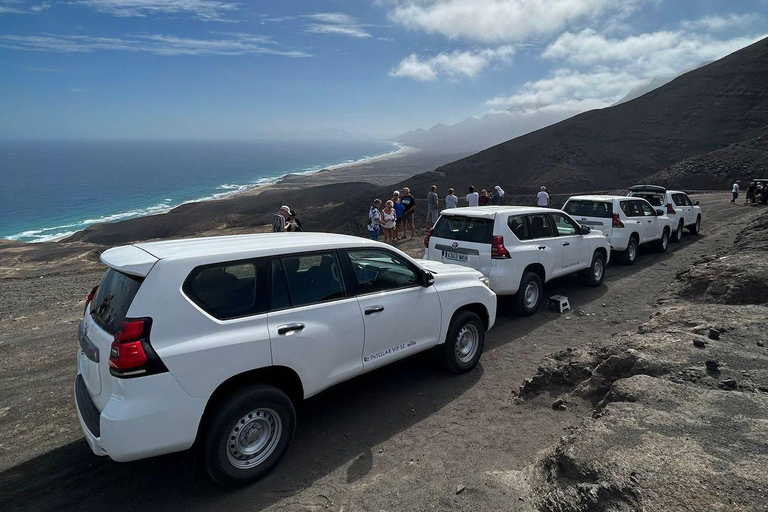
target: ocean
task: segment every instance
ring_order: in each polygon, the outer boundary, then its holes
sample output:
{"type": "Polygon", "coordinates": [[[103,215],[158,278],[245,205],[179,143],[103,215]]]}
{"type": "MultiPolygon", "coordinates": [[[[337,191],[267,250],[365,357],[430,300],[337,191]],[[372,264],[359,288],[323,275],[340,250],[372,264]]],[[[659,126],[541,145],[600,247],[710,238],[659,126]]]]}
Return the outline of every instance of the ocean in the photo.
{"type": "Polygon", "coordinates": [[[164,212],[185,202],[224,198],[257,185],[272,182],[289,173],[311,172],[333,166],[361,161],[400,150],[399,145],[384,141],[59,141],[0,141],[0,238],[30,242],[50,241],[73,233],[95,223],[115,221],[164,212]]]}

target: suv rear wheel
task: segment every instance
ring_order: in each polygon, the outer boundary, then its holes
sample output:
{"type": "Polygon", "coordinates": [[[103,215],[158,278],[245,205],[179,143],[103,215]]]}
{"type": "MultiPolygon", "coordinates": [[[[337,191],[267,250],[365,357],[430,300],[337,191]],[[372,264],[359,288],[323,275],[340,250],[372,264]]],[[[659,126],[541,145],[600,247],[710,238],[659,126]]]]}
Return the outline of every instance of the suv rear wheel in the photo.
{"type": "Polygon", "coordinates": [[[540,278],[536,273],[529,271],[525,271],[522,277],[518,292],[515,294],[513,306],[516,313],[522,316],[531,316],[537,311],[541,302],[543,294],[543,286],[540,278]]]}
{"type": "Polygon", "coordinates": [[[601,285],[604,279],[605,271],[605,256],[599,252],[595,252],[590,267],[584,270],[580,274],[580,276],[586,285],[592,287],[596,287],[601,285]]]}
{"type": "Polygon", "coordinates": [[[634,264],[637,258],[639,248],[637,238],[631,235],[627,249],[620,254],[621,262],[625,265],[630,265],[634,264]]]}
{"type": "Polygon", "coordinates": [[[485,330],[483,322],[476,314],[469,311],[459,311],[454,317],[449,328],[446,340],[443,347],[443,367],[455,373],[463,373],[472,369],[478,361],[483,351],[485,330]]]}
{"type": "Polygon", "coordinates": [[[655,244],[655,248],[657,252],[663,253],[667,250],[669,242],[669,231],[666,227],[663,231],[662,236],[655,244]]]}
{"type": "Polygon", "coordinates": [[[291,401],[286,394],[276,387],[268,385],[252,385],[240,389],[225,402],[221,404],[212,412],[202,445],[205,469],[212,479],[221,485],[238,486],[250,483],[264,476],[276,465],[285,453],[294,435],[296,420],[295,410],[291,401]]]}
{"type": "Polygon", "coordinates": [[[696,223],[688,227],[688,229],[689,233],[695,235],[699,233],[700,229],[701,220],[701,216],[697,216],[696,223]]]}
{"type": "Polygon", "coordinates": [[[681,219],[672,237],[672,241],[680,243],[682,240],[684,224],[682,220],[681,219]]]}

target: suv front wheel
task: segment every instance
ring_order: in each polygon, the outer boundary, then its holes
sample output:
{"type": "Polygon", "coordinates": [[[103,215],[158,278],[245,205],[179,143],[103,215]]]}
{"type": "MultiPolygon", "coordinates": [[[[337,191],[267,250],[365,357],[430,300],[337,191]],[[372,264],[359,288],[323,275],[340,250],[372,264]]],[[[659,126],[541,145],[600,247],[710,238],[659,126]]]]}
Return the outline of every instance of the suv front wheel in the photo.
{"type": "Polygon", "coordinates": [[[289,397],[276,387],[268,385],[250,385],[239,390],[225,402],[219,405],[211,414],[202,446],[205,469],[212,479],[221,485],[238,486],[250,483],[264,476],[276,465],[285,453],[294,435],[296,420],[295,410],[289,397]]]}
{"type": "Polygon", "coordinates": [[[455,373],[463,373],[472,369],[478,361],[483,351],[485,328],[483,323],[477,315],[469,311],[458,311],[454,317],[449,328],[443,348],[443,367],[455,373]]]}
{"type": "Polygon", "coordinates": [[[538,310],[544,292],[542,282],[539,276],[535,273],[530,271],[525,271],[522,277],[518,292],[514,295],[514,308],[516,313],[522,316],[531,316],[538,310]]]}

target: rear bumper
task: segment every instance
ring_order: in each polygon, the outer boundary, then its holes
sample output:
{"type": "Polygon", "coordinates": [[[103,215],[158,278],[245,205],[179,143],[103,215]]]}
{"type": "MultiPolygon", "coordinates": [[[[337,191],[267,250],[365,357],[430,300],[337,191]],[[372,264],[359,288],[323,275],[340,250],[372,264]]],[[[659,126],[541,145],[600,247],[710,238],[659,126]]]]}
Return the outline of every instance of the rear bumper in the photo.
{"type": "Polygon", "coordinates": [[[116,461],[130,461],[190,449],[196,438],[199,424],[203,414],[207,399],[192,397],[183,390],[170,373],[165,373],[134,379],[122,380],[116,379],[115,391],[102,411],[98,413],[79,373],[75,380],[75,403],[79,422],[85,438],[94,454],[109,457],[116,461]]]}

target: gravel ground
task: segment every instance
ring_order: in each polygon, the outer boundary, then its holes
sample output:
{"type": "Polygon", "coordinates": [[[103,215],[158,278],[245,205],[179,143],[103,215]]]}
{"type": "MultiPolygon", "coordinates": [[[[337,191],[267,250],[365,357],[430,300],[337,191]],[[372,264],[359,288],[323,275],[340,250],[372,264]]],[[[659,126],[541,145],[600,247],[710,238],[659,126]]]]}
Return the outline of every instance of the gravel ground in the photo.
{"type": "MultiPolygon", "coordinates": [[[[508,301],[500,301],[497,323],[486,339],[486,352],[476,370],[461,376],[448,375],[425,354],[395,364],[328,390],[301,405],[296,440],[277,469],[260,483],[233,492],[214,487],[196,470],[192,452],[121,464],[93,456],[81,436],[73,408],[72,383],[75,371],[76,327],[87,291],[99,280],[99,272],[66,272],[34,278],[0,280],[0,346],[3,356],[0,375],[0,498],[14,510],[93,510],[128,502],[131,509],[334,510],[497,510],[531,506],[508,486],[488,477],[526,468],[565,434],[593,413],[592,403],[575,400],[562,412],[550,407],[557,394],[544,392],[524,401],[516,400],[516,390],[549,353],[633,329],[647,321],[677,273],[696,261],[731,246],[737,233],[763,210],[729,205],[729,194],[699,194],[705,212],[701,235],[687,236],[662,256],[646,249],[632,268],[609,264],[605,285],[594,289],[585,288],[574,278],[564,278],[548,285],[548,292],[568,295],[574,311],[562,315],[542,310],[531,318],[519,318],[510,313],[508,301]]],[[[420,240],[405,242],[403,248],[418,255],[420,240]]]]}

